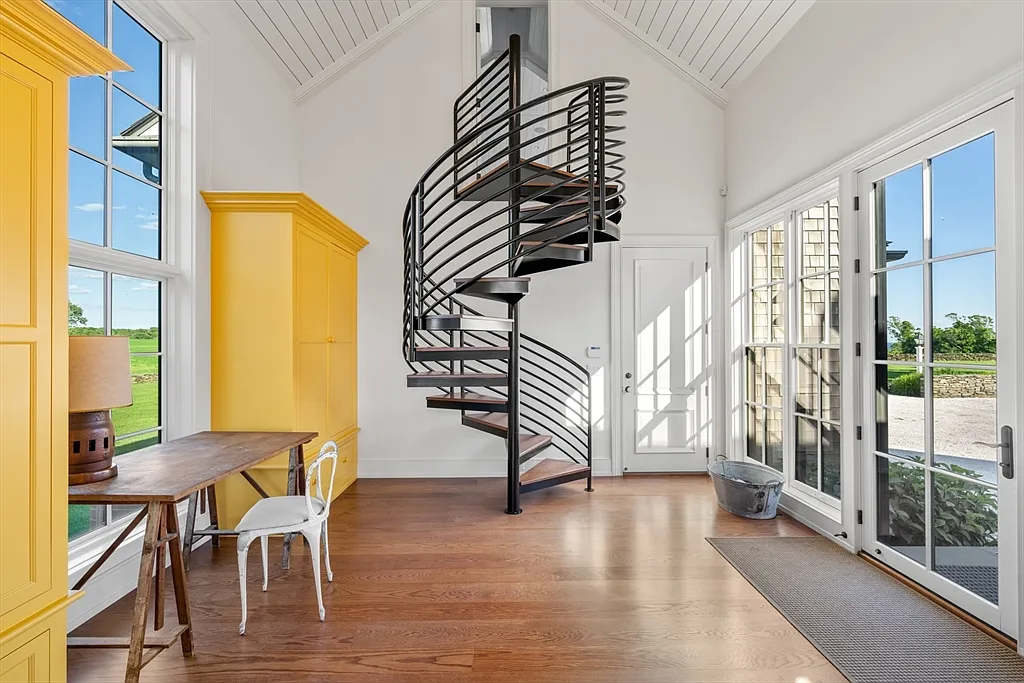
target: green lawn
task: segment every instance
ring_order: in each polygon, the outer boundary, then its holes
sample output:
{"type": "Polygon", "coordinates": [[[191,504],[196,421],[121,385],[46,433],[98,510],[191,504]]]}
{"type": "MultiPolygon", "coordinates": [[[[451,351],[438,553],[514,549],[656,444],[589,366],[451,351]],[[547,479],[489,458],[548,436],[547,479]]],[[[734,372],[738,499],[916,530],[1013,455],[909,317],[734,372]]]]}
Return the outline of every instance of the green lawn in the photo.
{"type": "MultiPolygon", "coordinates": [[[[887,377],[889,382],[901,376],[918,372],[918,367],[911,365],[889,365],[887,368],[887,377]]],[[[935,368],[935,374],[949,375],[970,374],[985,374],[993,372],[993,369],[977,370],[973,370],[958,368],[935,368]]],[[[957,364],[964,365],[984,365],[989,366],[993,365],[993,361],[956,361],[957,364]]]]}
{"type": "MultiPolygon", "coordinates": [[[[159,371],[159,357],[155,356],[143,356],[131,355],[131,370],[132,374],[157,374],[159,371]]],[[[159,351],[157,339],[130,339],[130,350],[133,354],[140,353],[155,353],[159,351]]]]}
{"type": "Polygon", "coordinates": [[[117,434],[127,434],[158,426],[159,422],[159,382],[154,381],[150,382],[132,384],[133,405],[112,410],[112,416],[117,434]]]}

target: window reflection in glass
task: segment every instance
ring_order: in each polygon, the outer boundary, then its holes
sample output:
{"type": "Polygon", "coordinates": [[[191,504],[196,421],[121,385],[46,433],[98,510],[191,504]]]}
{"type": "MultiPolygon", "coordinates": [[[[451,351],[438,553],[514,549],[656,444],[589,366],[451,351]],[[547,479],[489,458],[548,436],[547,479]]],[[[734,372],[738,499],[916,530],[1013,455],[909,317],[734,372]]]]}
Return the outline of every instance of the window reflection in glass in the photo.
{"type": "Polygon", "coordinates": [[[69,140],[70,146],[102,160],[106,160],[107,144],[105,123],[106,111],[106,80],[99,76],[71,78],[69,82],[69,140]]]}
{"type": "Polygon", "coordinates": [[[112,127],[111,131],[113,152],[112,157],[115,166],[154,183],[160,183],[161,151],[161,119],[159,115],[119,89],[114,88],[112,98],[112,127]]]}
{"type": "Polygon", "coordinates": [[[114,80],[138,97],[157,109],[161,108],[161,42],[151,34],[115,3],[113,7],[112,20],[112,50],[114,54],[130,65],[133,70],[114,72],[114,80]]]}

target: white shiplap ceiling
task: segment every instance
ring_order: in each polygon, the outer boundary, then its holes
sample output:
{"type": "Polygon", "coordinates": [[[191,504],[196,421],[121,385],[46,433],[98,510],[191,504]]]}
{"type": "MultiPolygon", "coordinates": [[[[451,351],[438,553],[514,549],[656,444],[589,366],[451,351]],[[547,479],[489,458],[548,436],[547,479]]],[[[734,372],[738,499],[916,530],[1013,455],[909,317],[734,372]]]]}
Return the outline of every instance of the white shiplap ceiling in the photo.
{"type": "MultiPolygon", "coordinates": [[[[674,67],[721,107],[728,104],[729,92],[735,89],[778,43],[811,6],[814,0],[586,0],[586,5],[624,32],[632,35],[674,67]]],[[[232,13],[257,45],[294,86],[296,97],[300,101],[349,65],[353,64],[437,0],[224,0],[232,13]]]]}
{"type": "Polygon", "coordinates": [[[813,0],[590,0],[593,5],[699,83],[724,104],[728,102],[728,94],[754,69],[813,4],[813,0]]]}
{"type": "Polygon", "coordinates": [[[229,0],[234,13],[260,47],[272,53],[298,93],[326,78],[417,14],[427,4],[419,0],[229,0]]]}

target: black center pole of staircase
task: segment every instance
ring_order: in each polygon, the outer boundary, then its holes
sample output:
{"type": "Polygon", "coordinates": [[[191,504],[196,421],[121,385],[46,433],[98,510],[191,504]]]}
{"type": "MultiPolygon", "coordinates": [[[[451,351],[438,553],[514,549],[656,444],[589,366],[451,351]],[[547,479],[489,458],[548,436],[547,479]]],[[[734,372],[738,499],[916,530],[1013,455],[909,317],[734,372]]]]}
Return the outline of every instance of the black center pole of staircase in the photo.
{"type": "MultiPolygon", "coordinates": [[[[508,316],[512,321],[512,328],[508,337],[510,350],[507,375],[508,425],[506,441],[507,447],[507,503],[505,513],[510,514],[520,514],[520,481],[519,424],[520,420],[519,385],[520,335],[519,326],[519,305],[517,301],[508,305],[508,316]]],[[[509,275],[514,277],[519,230],[520,214],[518,205],[520,178],[520,113],[514,113],[509,120],[508,166],[509,170],[509,218],[510,234],[509,275]]],[[[521,105],[521,56],[520,35],[514,34],[509,37],[509,111],[514,111],[521,105]]]]}

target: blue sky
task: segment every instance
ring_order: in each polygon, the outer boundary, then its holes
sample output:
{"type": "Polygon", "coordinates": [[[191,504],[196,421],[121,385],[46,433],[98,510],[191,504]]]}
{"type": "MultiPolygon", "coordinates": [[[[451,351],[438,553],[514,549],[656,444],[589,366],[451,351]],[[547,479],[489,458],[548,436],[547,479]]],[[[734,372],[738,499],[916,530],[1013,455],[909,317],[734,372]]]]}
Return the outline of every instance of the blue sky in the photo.
{"type": "MultiPolygon", "coordinates": [[[[932,254],[934,257],[994,246],[994,136],[989,134],[934,158],[931,163],[932,185],[932,254]]],[[[955,313],[965,316],[976,314],[995,317],[995,258],[992,252],[934,264],[932,279],[933,305],[933,323],[941,327],[947,326],[946,313],[955,313]]],[[[923,167],[918,165],[885,179],[885,221],[890,250],[908,250],[906,257],[890,265],[921,261],[923,249],[923,167]]],[[[919,328],[923,328],[923,266],[888,273],[888,315],[911,321],[919,328]]]]}
{"type": "MultiPolygon", "coordinates": [[[[160,189],[137,178],[160,179],[159,167],[146,167],[138,158],[111,148],[110,139],[161,108],[161,43],[115,4],[112,8],[108,31],[105,0],[47,0],[56,10],[132,66],[133,71],[113,74],[113,81],[132,94],[128,94],[99,76],[72,79],[69,88],[70,105],[69,198],[69,234],[72,239],[103,245],[106,221],[110,220],[112,248],[152,258],[160,258],[160,189]],[[107,108],[108,88],[111,100],[110,129],[107,108]],[[88,157],[113,163],[113,168],[88,157]]],[[[117,327],[148,327],[158,325],[159,301],[155,282],[117,276],[112,278],[112,326],[117,327]]],[[[82,306],[91,327],[104,324],[103,281],[98,272],[72,268],[69,275],[70,300],[82,306]]],[[[158,165],[158,155],[150,162],[158,165]]]]}

